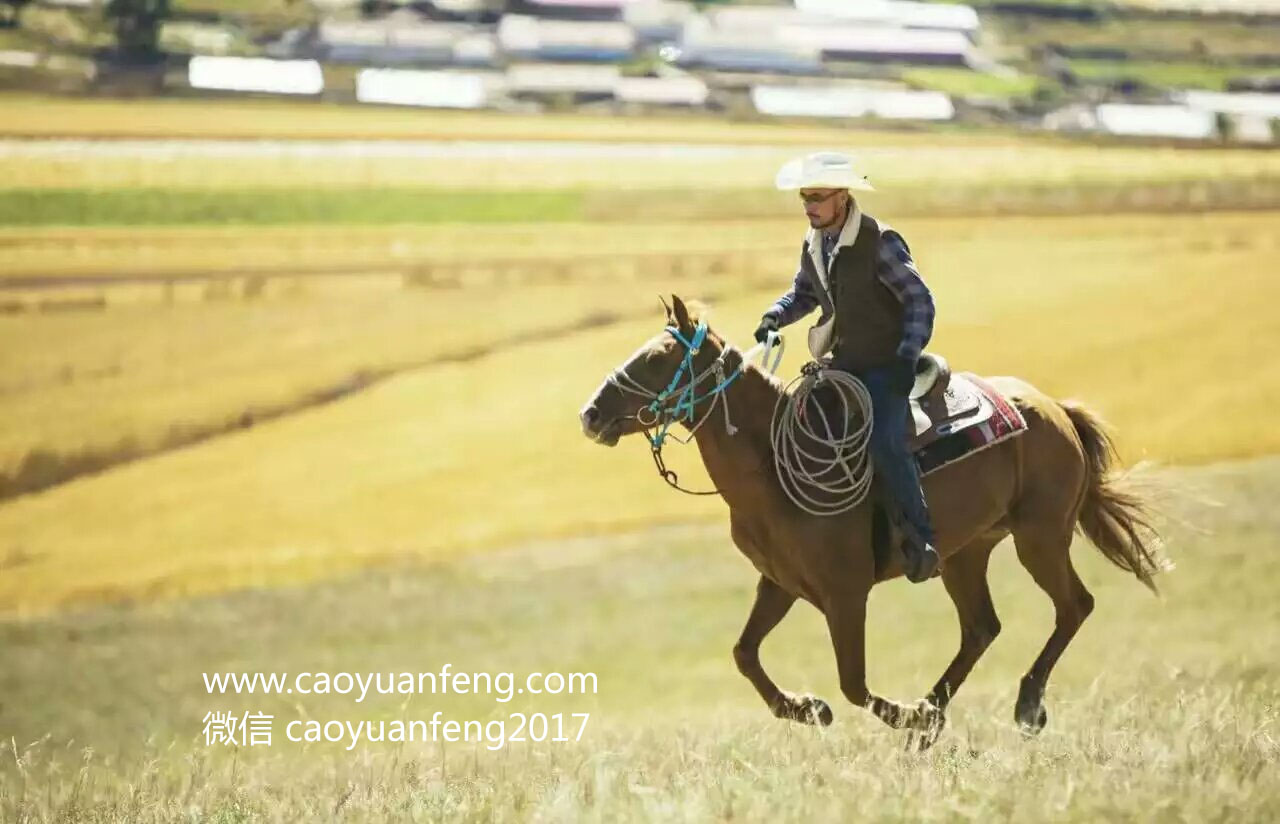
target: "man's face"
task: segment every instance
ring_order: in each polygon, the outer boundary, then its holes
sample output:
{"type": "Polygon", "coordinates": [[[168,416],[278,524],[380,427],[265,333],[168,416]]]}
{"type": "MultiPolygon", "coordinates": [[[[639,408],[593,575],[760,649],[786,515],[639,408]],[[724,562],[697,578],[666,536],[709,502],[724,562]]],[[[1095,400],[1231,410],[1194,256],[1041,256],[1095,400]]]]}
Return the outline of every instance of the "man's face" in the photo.
{"type": "Polygon", "coordinates": [[[845,196],[847,189],[818,188],[800,189],[800,197],[807,217],[812,227],[816,229],[825,229],[831,227],[842,217],[842,210],[846,200],[845,196]]]}

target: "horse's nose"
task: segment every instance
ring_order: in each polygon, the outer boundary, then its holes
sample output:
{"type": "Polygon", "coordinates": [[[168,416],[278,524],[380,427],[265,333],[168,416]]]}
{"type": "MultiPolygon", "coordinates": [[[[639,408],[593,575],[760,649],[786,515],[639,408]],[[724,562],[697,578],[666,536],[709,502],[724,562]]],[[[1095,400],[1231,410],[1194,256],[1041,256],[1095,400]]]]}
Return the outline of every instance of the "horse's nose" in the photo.
{"type": "Polygon", "coordinates": [[[580,415],[580,419],[584,432],[591,435],[600,418],[599,410],[593,405],[589,405],[582,410],[580,415]]]}

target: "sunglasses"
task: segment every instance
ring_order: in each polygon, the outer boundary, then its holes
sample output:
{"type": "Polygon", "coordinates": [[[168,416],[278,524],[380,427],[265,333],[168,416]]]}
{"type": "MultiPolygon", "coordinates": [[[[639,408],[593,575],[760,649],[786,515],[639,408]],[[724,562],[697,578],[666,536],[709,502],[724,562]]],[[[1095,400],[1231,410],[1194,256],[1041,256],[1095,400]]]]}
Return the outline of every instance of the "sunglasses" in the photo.
{"type": "Polygon", "coordinates": [[[836,189],[824,194],[816,193],[800,193],[800,198],[805,204],[810,205],[821,203],[839,194],[842,190],[836,189]]]}

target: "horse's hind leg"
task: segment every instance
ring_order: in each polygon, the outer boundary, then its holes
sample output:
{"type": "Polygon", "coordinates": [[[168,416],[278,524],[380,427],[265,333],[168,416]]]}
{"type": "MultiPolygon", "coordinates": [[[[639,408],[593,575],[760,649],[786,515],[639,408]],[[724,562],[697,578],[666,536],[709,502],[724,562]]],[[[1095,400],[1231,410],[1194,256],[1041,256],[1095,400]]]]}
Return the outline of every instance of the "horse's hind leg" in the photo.
{"type": "Polygon", "coordinates": [[[1079,578],[1071,562],[1069,551],[1072,531],[1058,527],[1050,529],[1043,525],[1025,523],[1015,527],[1014,535],[1018,558],[1036,582],[1051,597],[1055,610],[1055,628],[1043,649],[1021,681],[1014,717],[1026,733],[1034,734],[1044,727],[1048,719],[1042,702],[1046,684],[1053,667],[1093,608],[1093,598],[1079,578]]]}
{"type": "Polygon", "coordinates": [[[945,710],[949,702],[987,648],[1000,632],[1001,626],[993,605],[987,579],[988,562],[993,549],[1003,536],[982,537],[965,546],[946,560],[941,573],[944,585],[955,606],[961,630],[960,649],[926,699],[940,709],[945,710]]]}

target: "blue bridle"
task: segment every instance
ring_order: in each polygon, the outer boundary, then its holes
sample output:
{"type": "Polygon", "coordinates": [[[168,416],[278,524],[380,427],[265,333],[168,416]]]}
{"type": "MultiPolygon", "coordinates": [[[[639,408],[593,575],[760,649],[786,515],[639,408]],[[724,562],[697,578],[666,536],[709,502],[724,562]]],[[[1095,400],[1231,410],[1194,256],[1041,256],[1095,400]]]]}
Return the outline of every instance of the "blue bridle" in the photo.
{"type": "Polygon", "coordinates": [[[653,450],[661,450],[672,424],[680,420],[692,423],[697,405],[725,391],[742,373],[744,364],[740,363],[730,376],[721,378],[711,390],[699,396],[696,388],[701,376],[695,375],[693,361],[705,340],[708,330],[706,322],[700,320],[691,339],[685,338],[677,327],[669,325],[664,329],[683,345],[685,351],[680,364],[667,387],[662,391],[645,407],[653,416],[653,423],[657,428],[656,434],[650,435],[646,428],[646,435],[653,450]],[[665,403],[676,391],[686,371],[690,376],[687,385],[676,395],[674,405],[667,407],[665,403]]]}

